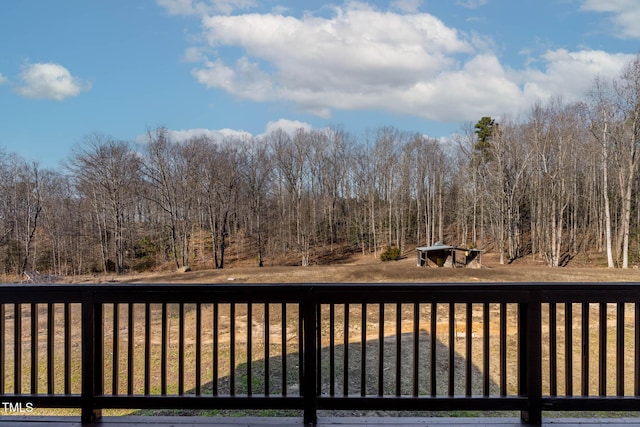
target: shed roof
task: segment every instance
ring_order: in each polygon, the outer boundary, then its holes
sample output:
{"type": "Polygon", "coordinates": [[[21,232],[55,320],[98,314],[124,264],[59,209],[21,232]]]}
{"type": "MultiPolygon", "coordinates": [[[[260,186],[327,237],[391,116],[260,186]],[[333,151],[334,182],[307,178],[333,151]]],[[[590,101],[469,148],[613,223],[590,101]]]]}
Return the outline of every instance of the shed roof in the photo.
{"type": "Polygon", "coordinates": [[[445,250],[458,249],[454,246],[447,245],[441,244],[435,244],[437,245],[419,247],[416,249],[423,252],[428,251],[445,250]]]}
{"type": "Polygon", "coordinates": [[[460,247],[456,246],[446,245],[440,242],[438,242],[431,246],[427,246],[417,247],[416,250],[422,252],[438,251],[445,250],[452,250],[469,251],[473,251],[482,252],[478,249],[473,249],[460,247]]]}

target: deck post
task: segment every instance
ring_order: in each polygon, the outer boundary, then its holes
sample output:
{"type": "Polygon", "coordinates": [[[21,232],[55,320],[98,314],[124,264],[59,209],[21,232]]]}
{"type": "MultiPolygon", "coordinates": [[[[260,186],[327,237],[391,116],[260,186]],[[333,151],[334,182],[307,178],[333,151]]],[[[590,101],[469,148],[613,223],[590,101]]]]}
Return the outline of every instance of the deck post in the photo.
{"type": "Polygon", "coordinates": [[[519,394],[527,396],[528,400],[528,407],[526,411],[521,411],[521,421],[531,425],[540,425],[542,421],[542,403],[541,340],[541,323],[542,319],[541,312],[541,300],[540,291],[531,291],[528,303],[519,303],[519,334],[518,352],[520,357],[519,366],[519,394]]]}
{"type": "Polygon", "coordinates": [[[101,417],[101,409],[95,408],[95,398],[97,391],[102,391],[102,305],[94,303],[93,298],[93,293],[89,291],[83,292],[82,311],[82,398],[81,419],[82,423],[91,423],[101,417]]]}
{"type": "Polygon", "coordinates": [[[304,399],[304,423],[314,425],[317,421],[317,396],[316,394],[318,377],[316,377],[317,367],[316,352],[317,354],[317,317],[315,295],[312,287],[301,304],[303,323],[303,343],[304,347],[303,351],[304,355],[303,359],[304,363],[302,383],[301,387],[304,399]]]}

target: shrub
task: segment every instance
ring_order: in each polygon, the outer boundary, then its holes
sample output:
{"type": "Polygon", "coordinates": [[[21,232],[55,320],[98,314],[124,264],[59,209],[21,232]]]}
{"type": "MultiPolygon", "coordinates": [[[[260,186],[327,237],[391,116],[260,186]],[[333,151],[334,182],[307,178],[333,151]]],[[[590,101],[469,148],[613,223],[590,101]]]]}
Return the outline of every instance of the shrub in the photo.
{"type": "Polygon", "coordinates": [[[385,262],[386,261],[392,261],[399,260],[401,256],[401,252],[400,248],[396,247],[388,247],[381,253],[380,257],[381,261],[385,262]]]}

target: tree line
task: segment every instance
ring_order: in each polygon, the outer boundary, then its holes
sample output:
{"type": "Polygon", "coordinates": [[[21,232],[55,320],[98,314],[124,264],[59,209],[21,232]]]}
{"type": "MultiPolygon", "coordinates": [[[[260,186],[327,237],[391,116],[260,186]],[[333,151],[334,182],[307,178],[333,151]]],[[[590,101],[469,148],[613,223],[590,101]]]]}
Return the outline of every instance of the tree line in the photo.
{"type": "Polygon", "coordinates": [[[230,249],[260,266],[287,258],[302,266],[345,253],[378,254],[388,246],[410,251],[416,246],[441,241],[495,251],[503,264],[530,254],[552,267],[563,266],[577,254],[593,251],[606,253],[608,266],[626,268],[640,259],[640,200],[638,166],[640,135],[640,57],[634,58],[615,79],[596,78],[589,94],[580,102],[565,102],[560,98],[538,103],[520,117],[483,117],[446,142],[385,126],[356,137],[338,127],[312,130],[299,129],[292,134],[279,130],[264,136],[213,140],[203,135],[176,142],[165,127],[148,130],[145,143],[137,145],[99,134],[88,135],[73,151],[59,170],[45,169],[12,153],[0,152],[0,261],[5,274],[21,274],[28,269],[62,275],[143,270],[170,264],[177,268],[198,264],[218,269],[227,266],[230,249]]]}

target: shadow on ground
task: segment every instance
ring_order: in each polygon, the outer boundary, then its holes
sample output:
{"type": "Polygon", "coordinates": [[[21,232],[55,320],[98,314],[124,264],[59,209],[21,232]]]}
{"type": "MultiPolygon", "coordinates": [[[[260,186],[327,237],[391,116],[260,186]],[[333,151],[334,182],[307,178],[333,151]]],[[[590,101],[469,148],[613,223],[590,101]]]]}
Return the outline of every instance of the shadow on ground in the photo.
{"type": "MultiPolygon", "coordinates": [[[[395,334],[384,338],[382,345],[382,362],[380,356],[380,340],[367,340],[364,350],[365,364],[364,384],[361,377],[363,348],[360,342],[351,343],[346,347],[342,344],[335,344],[333,358],[334,395],[340,397],[345,395],[360,396],[363,391],[366,396],[378,396],[381,386],[383,396],[395,396],[399,384],[401,395],[412,396],[414,384],[413,350],[415,343],[414,333],[403,333],[400,337],[400,376],[396,375],[397,343],[395,334]],[[381,368],[383,373],[381,382],[378,374],[381,368]],[[345,363],[345,347],[347,351],[347,363],[345,363]]],[[[299,373],[300,353],[287,354],[285,361],[281,356],[269,357],[269,395],[282,396],[284,386],[288,396],[299,396],[299,373]],[[286,381],[283,385],[283,364],[286,371],[286,381]]],[[[302,416],[301,410],[279,410],[275,409],[229,410],[222,408],[214,408],[216,400],[212,398],[212,407],[199,410],[136,410],[135,415],[241,416],[302,416]]],[[[320,416],[517,416],[512,412],[497,412],[465,411],[448,412],[357,410],[345,411],[318,410],[320,416]]],[[[428,397],[431,393],[430,383],[431,335],[421,330],[418,337],[418,395],[428,397]]],[[[436,339],[436,396],[447,396],[449,389],[449,345],[436,339]]],[[[465,396],[466,361],[458,352],[464,352],[466,338],[457,338],[455,345],[456,351],[454,359],[454,396],[465,396]]],[[[321,351],[321,397],[331,396],[331,351],[329,346],[324,346],[321,351]]],[[[251,391],[254,396],[265,395],[265,359],[251,362],[251,391]]],[[[247,372],[248,365],[244,363],[237,366],[234,379],[236,396],[247,395],[249,384],[247,372]]],[[[483,372],[473,363],[471,373],[472,395],[481,396],[483,392],[483,372]]],[[[229,375],[218,379],[217,394],[221,396],[229,396],[232,379],[229,375]]],[[[209,382],[202,387],[201,395],[213,395],[213,384],[209,382]]],[[[495,395],[499,394],[499,385],[490,380],[490,394],[495,395]]],[[[474,338],[474,349],[482,341],[474,338]]],[[[196,390],[189,390],[186,394],[195,394],[196,390]]]]}

